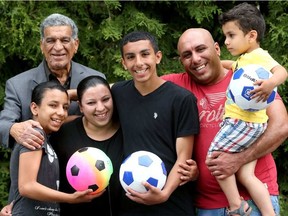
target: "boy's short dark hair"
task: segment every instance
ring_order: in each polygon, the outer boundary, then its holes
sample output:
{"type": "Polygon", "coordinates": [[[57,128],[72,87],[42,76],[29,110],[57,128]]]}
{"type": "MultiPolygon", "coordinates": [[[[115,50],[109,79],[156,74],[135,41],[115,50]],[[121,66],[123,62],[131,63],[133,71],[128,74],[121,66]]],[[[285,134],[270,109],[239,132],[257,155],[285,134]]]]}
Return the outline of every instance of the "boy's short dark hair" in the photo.
{"type": "Polygon", "coordinates": [[[120,42],[120,48],[122,58],[123,56],[123,46],[127,44],[129,42],[136,42],[142,40],[148,40],[150,41],[155,53],[159,51],[158,43],[156,39],[151,33],[143,31],[133,31],[124,36],[120,42]]]}
{"type": "Polygon", "coordinates": [[[258,36],[257,37],[257,42],[260,42],[264,37],[265,32],[266,28],[265,20],[260,11],[256,6],[249,4],[245,2],[246,3],[243,3],[239,4],[228,11],[224,13],[219,16],[219,21],[222,26],[226,23],[232,21],[236,21],[241,31],[242,30],[246,35],[249,31],[253,30],[257,31],[258,36]]]}

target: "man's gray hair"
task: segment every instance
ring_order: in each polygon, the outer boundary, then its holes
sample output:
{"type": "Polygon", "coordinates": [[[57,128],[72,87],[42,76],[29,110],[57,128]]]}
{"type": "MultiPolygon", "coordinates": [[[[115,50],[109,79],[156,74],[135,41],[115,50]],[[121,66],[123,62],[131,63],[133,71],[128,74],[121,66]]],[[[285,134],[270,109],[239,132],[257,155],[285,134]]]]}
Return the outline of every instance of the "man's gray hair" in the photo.
{"type": "Polygon", "coordinates": [[[44,38],[44,31],[46,27],[59,26],[70,26],[72,30],[72,37],[73,39],[77,39],[78,37],[78,28],[75,23],[72,19],[64,15],[56,13],[54,13],[45,18],[41,24],[40,27],[41,40],[45,39],[44,38]]]}

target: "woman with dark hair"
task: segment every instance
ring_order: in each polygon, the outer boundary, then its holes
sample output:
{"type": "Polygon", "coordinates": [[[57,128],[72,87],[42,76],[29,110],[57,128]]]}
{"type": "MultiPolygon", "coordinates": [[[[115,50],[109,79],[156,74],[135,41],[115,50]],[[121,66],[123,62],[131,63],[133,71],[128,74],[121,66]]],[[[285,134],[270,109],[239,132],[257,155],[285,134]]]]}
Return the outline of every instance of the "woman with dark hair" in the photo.
{"type": "Polygon", "coordinates": [[[122,147],[123,143],[122,133],[113,101],[109,84],[105,79],[99,76],[90,76],[82,80],[77,87],[77,93],[80,110],[83,115],[73,121],[63,125],[60,130],[51,137],[51,142],[59,158],[60,172],[60,190],[69,193],[76,191],[70,185],[66,177],[66,165],[72,154],[83,147],[94,147],[103,151],[111,159],[113,166],[113,173],[111,176],[109,184],[103,194],[89,203],[74,204],[60,203],[61,215],[84,215],[86,216],[93,215],[97,212],[101,212],[101,216],[107,216],[116,215],[119,210],[120,202],[120,196],[122,189],[118,178],[119,174],[119,170],[123,157],[122,153],[123,151],[122,147]]]}

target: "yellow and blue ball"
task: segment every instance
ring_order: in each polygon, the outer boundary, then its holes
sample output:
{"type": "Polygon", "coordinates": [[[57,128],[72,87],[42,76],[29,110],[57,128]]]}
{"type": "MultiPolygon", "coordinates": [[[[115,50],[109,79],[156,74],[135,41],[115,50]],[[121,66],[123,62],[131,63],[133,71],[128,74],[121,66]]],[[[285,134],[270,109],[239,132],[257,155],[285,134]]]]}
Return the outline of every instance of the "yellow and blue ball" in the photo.
{"type": "MultiPolygon", "coordinates": [[[[265,102],[261,101],[257,102],[257,98],[252,98],[252,94],[250,94],[250,91],[258,87],[254,85],[254,81],[261,80],[269,79],[273,74],[262,67],[262,66],[254,64],[250,64],[237,69],[234,73],[229,85],[228,92],[228,97],[231,98],[234,103],[239,107],[244,110],[251,111],[258,111],[267,108],[274,100],[277,93],[277,88],[276,86],[265,102]]],[[[229,99],[228,102],[229,104],[229,99]]]]}

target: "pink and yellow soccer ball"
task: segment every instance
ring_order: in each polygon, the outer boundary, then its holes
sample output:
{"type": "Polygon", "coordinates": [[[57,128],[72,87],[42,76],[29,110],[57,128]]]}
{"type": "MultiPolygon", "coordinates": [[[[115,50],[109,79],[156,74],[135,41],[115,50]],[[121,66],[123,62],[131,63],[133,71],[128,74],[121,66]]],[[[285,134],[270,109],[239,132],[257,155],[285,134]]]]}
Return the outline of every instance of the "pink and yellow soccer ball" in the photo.
{"type": "Polygon", "coordinates": [[[111,161],[109,157],[101,150],[97,148],[91,147],[84,147],[75,152],[70,158],[66,166],[66,176],[68,181],[73,188],[77,191],[81,191],[89,189],[93,190],[92,194],[98,193],[105,189],[109,184],[110,177],[113,172],[113,166],[111,161]]]}

